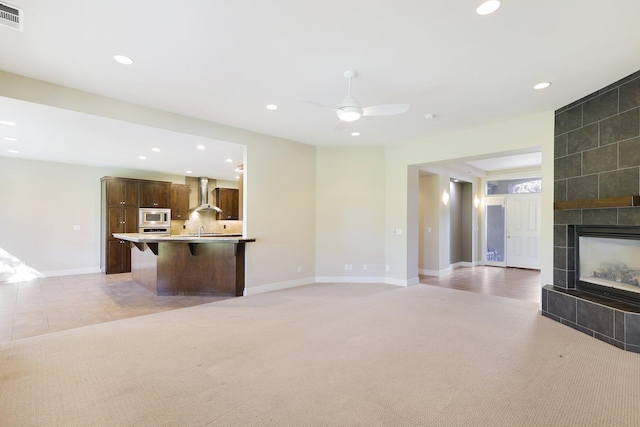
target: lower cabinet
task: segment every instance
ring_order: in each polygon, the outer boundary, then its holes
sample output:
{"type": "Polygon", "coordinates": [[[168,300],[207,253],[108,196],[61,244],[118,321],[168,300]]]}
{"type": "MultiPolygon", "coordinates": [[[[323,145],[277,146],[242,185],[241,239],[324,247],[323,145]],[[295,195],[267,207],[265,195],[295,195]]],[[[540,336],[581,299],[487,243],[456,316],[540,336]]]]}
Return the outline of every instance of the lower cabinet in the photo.
{"type": "Polygon", "coordinates": [[[131,271],[131,250],[128,242],[116,239],[109,239],[106,244],[106,274],[111,274],[129,272],[131,271]]]}

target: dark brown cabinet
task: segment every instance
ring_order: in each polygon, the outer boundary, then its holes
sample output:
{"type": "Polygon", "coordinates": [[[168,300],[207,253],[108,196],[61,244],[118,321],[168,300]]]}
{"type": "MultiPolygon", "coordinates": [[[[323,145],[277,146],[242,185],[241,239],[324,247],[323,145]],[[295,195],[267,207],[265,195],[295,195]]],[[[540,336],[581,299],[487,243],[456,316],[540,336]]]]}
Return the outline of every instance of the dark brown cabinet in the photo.
{"type": "Polygon", "coordinates": [[[101,259],[103,271],[107,274],[129,272],[131,271],[131,251],[128,243],[113,237],[112,233],[128,233],[137,232],[138,190],[138,182],[134,180],[106,177],[101,179],[102,191],[101,245],[102,255],[101,259]]]}
{"type": "Polygon", "coordinates": [[[144,181],[140,181],[139,188],[140,196],[139,207],[162,208],[169,208],[170,206],[169,200],[171,183],[165,182],[144,181]]]}
{"type": "Polygon", "coordinates": [[[235,220],[239,219],[239,190],[226,188],[215,188],[216,204],[223,211],[217,213],[217,220],[235,220]]]}
{"type": "Polygon", "coordinates": [[[188,185],[176,184],[171,184],[170,191],[170,198],[171,220],[185,220],[189,218],[189,206],[190,188],[188,185]]]}

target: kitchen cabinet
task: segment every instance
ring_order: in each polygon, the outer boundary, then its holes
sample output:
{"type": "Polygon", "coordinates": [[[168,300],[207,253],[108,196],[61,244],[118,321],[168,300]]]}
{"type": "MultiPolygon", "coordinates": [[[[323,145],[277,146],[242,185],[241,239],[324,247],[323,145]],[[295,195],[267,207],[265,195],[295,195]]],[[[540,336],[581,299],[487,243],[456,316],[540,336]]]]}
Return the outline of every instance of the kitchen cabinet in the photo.
{"type": "Polygon", "coordinates": [[[160,208],[169,208],[170,191],[171,183],[167,182],[147,181],[140,181],[139,187],[140,197],[139,207],[160,208]]]}
{"type": "Polygon", "coordinates": [[[185,220],[189,218],[189,200],[191,188],[187,185],[177,184],[171,184],[170,191],[170,198],[171,220],[185,220]]]}
{"type": "Polygon", "coordinates": [[[239,189],[219,188],[215,188],[216,204],[223,211],[217,213],[217,220],[235,220],[239,219],[239,189]]]}
{"type": "Polygon", "coordinates": [[[119,178],[105,177],[101,179],[102,197],[101,228],[101,268],[106,274],[131,272],[131,251],[128,243],[113,237],[112,233],[137,232],[138,192],[138,180],[119,178]]]}

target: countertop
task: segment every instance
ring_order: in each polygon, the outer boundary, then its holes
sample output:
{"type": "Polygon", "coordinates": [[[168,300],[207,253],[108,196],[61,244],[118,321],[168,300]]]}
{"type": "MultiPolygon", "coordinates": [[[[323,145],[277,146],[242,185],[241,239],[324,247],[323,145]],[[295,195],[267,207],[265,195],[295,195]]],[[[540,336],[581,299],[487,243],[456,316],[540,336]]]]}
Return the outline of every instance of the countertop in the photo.
{"type": "Polygon", "coordinates": [[[113,233],[113,237],[120,239],[136,243],[150,243],[173,242],[200,243],[226,242],[233,243],[255,242],[255,238],[244,238],[238,234],[227,234],[202,236],[198,237],[197,235],[175,235],[157,234],[153,235],[140,233],[113,233]]]}

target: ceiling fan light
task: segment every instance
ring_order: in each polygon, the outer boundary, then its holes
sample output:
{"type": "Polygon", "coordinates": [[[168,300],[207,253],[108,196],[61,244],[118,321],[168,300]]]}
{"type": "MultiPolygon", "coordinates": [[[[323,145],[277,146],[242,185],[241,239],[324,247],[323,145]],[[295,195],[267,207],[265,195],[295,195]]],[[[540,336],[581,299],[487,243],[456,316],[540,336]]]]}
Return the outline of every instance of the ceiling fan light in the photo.
{"type": "Polygon", "coordinates": [[[357,107],[343,107],[337,110],[337,115],[340,120],[343,121],[349,122],[358,120],[362,115],[362,110],[357,107]]]}
{"type": "Polygon", "coordinates": [[[477,9],[477,14],[482,15],[487,15],[492,13],[496,11],[500,8],[501,4],[501,0],[487,0],[482,3],[477,9]]]}

